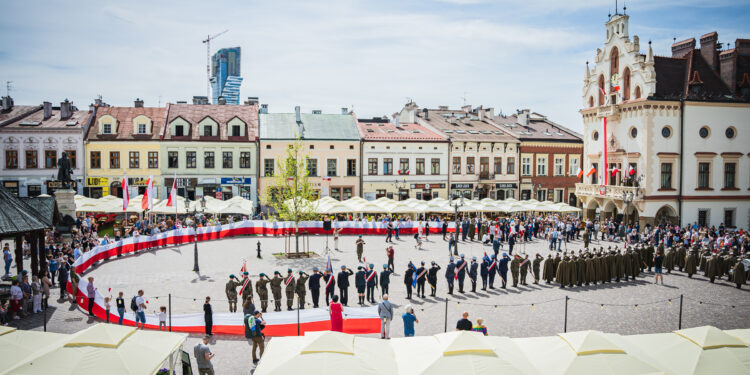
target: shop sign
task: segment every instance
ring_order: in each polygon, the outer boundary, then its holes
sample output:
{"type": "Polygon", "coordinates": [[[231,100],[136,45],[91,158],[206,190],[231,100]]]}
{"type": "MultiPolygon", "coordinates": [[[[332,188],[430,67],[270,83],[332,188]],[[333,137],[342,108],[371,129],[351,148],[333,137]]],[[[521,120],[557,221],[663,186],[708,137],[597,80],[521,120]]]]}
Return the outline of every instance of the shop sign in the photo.
{"type": "Polygon", "coordinates": [[[496,183],[495,186],[496,189],[506,189],[515,188],[518,186],[514,183],[496,183]]]}
{"type": "Polygon", "coordinates": [[[474,185],[473,183],[464,183],[462,184],[458,183],[456,184],[451,184],[451,189],[471,189],[475,186],[474,185]]]}
{"type": "MultiPolygon", "coordinates": [[[[131,186],[147,186],[148,178],[128,178],[128,184],[131,186]]],[[[157,179],[153,179],[155,180],[151,183],[154,185],[157,185],[157,179]]]]}
{"type": "Polygon", "coordinates": [[[87,177],[86,180],[86,186],[93,187],[108,187],[109,185],[108,178],[106,177],[87,177]]]}
{"type": "MultiPolygon", "coordinates": [[[[55,180],[50,180],[46,182],[48,188],[53,189],[61,189],[63,188],[63,184],[61,181],[55,180]]],[[[71,181],[70,184],[70,188],[73,189],[77,189],[77,181],[71,181]]]]}
{"type": "Polygon", "coordinates": [[[248,177],[222,177],[221,180],[221,184],[224,185],[228,185],[226,184],[233,185],[235,184],[240,185],[245,185],[252,184],[252,178],[248,177]]]}
{"type": "Polygon", "coordinates": [[[223,200],[223,192],[219,191],[218,191],[214,194],[216,194],[216,199],[221,200],[223,200]]]}
{"type": "MultiPolygon", "coordinates": [[[[196,184],[197,186],[197,178],[177,178],[177,184],[176,184],[178,188],[188,188],[195,187],[196,184]]],[[[170,186],[171,186],[173,182],[173,178],[165,178],[165,185],[170,186]]]]}

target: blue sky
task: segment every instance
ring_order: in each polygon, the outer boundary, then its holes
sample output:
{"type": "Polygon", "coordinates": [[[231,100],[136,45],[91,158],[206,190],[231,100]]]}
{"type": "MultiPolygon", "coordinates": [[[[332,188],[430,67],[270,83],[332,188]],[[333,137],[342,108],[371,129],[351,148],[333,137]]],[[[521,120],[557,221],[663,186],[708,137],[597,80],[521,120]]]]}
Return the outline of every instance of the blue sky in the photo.
{"type": "MultiPolygon", "coordinates": [[[[206,94],[205,47],[201,42],[207,35],[230,29],[213,43],[211,48],[242,46],[242,97],[257,96],[275,112],[290,112],[298,104],[306,111],[317,109],[336,114],[343,107],[353,108],[360,118],[394,114],[410,98],[423,107],[443,105],[481,104],[509,114],[518,108],[531,108],[566,126],[580,131],[581,86],[586,62],[604,42],[606,15],[614,10],[614,0],[513,0],[245,1],[52,1],[4,0],[0,6],[0,82],[5,96],[5,81],[14,81],[11,94],[17,104],[38,104],[45,100],[58,103],[67,97],[83,108],[99,94],[112,105],[131,105],[136,97],[143,98],[148,107],[206,94]]],[[[732,42],[739,37],[750,38],[750,1],[690,0],[646,1],[627,1],[631,37],[638,34],[643,49],[651,39],[657,55],[669,55],[672,38],[683,39],[718,30],[720,42],[732,42]]]]}

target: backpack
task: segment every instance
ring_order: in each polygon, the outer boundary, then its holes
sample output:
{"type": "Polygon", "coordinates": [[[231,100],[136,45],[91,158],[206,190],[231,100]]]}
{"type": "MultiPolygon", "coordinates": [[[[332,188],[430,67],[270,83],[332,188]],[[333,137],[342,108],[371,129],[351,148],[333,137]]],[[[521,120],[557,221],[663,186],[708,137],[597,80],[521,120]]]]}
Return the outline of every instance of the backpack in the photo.
{"type": "Polygon", "coordinates": [[[130,308],[135,312],[137,312],[139,307],[136,302],[137,296],[134,296],[131,300],[130,308]]]}
{"type": "Polygon", "coordinates": [[[260,336],[260,332],[256,324],[256,320],[252,314],[247,314],[244,319],[245,331],[245,337],[249,339],[255,337],[260,336]]]}

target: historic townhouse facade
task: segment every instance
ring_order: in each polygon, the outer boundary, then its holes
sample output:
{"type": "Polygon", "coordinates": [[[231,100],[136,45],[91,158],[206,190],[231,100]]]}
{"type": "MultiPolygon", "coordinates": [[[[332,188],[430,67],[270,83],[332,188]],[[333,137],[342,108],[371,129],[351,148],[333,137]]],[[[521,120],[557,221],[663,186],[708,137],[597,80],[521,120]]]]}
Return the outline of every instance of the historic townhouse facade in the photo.
{"type": "Polygon", "coordinates": [[[513,115],[501,115],[492,117],[492,121],[500,128],[514,135],[520,141],[519,150],[519,171],[520,177],[519,196],[520,200],[535,199],[541,201],[561,202],[577,207],[577,199],[575,195],[575,184],[581,181],[577,176],[583,157],[583,142],[581,135],[559,124],[553,122],[545,116],[525,108],[513,115]]]}
{"type": "Polygon", "coordinates": [[[494,110],[490,108],[485,109],[480,106],[474,109],[467,105],[458,110],[452,110],[444,106],[434,109],[419,109],[415,103],[409,103],[401,111],[398,116],[399,123],[416,123],[427,127],[447,137],[450,141],[449,157],[450,169],[448,180],[449,194],[451,198],[462,196],[471,199],[480,199],[489,198],[494,199],[517,198],[518,179],[518,141],[512,134],[497,127],[491,120],[494,116],[494,110]]]}
{"type": "Polygon", "coordinates": [[[267,113],[263,111],[259,114],[260,144],[259,156],[260,160],[260,197],[261,207],[265,208],[266,189],[273,184],[275,172],[278,168],[278,162],[286,157],[289,144],[299,139],[303,145],[303,151],[306,156],[310,182],[320,197],[329,196],[338,200],[345,200],[355,196],[361,196],[360,189],[361,183],[360,179],[361,141],[355,117],[344,108],[341,114],[324,114],[317,110],[310,114],[300,112],[300,108],[296,107],[294,113],[267,113]]]}
{"type": "Polygon", "coordinates": [[[732,227],[747,227],[750,220],[750,155],[748,151],[749,134],[744,124],[750,116],[750,39],[737,39],[733,49],[722,51],[717,44],[718,36],[715,32],[703,35],[698,49],[694,38],[672,44],[672,57],[654,56],[650,44],[645,55],[640,53],[640,38],[628,36],[628,15],[614,14],[606,24],[606,38],[603,48],[598,49],[592,68],[587,65],[583,87],[584,155],[584,170],[595,168],[596,172],[584,178],[583,183],[577,185],[577,195],[583,202],[584,213],[589,217],[618,217],[624,213],[630,221],[638,220],[642,223],[663,223],[726,225],[732,227]],[[606,134],[603,127],[605,117],[607,125],[606,134]]]}
{"type": "Polygon", "coordinates": [[[73,188],[79,194],[83,194],[84,170],[83,136],[89,122],[89,111],[80,111],[67,99],[54,108],[49,101],[37,106],[15,106],[11,97],[3,97],[0,113],[0,143],[2,147],[0,154],[0,165],[2,169],[0,181],[5,188],[21,197],[32,197],[44,194],[52,195],[56,189],[61,187],[57,179],[57,162],[65,152],[71,162],[73,173],[73,188]]]}
{"type": "Polygon", "coordinates": [[[122,196],[121,179],[126,175],[130,186],[140,194],[144,192],[148,178],[153,176],[158,198],[163,199],[160,159],[161,147],[160,139],[162,128],[166,122],[166,108],[144,107],[142,100],[136,100],[134,107],[112,107],[100,105],[95,106],[92,122],[87,132],[84,143],[86,159],[85,165],[86,173],[85,193],[90,197],[99,197],[109,195],[122,196]]]}
{"type": "Polygon", "coordinates": [[[237,196],[241,196],[258,204],[257,188],[258,158],[257,152],[258,136],[258,102],[253,100],[241,105],[219,104],[221,105],[170,103],[166,105],[166,122],[160,135],[160,170],[163,177],[162,193],[165,197],[173,183],[173,179],[177,176],[178,194],[192,200],[207,196],[225,200],[237,196]]]}
{"type": "Polygon", "coordinates": [[[372,200],[384,197],[399,200],[414,198],[422,200],[429,200],[436,198],[448,199],[449,142],[448,138],[431,129],[416,123],[392,123],[386,118],[375,118],[371,119],[358,119],[358,125],[362,141],[362,191],[365,199],[372,200]]]}

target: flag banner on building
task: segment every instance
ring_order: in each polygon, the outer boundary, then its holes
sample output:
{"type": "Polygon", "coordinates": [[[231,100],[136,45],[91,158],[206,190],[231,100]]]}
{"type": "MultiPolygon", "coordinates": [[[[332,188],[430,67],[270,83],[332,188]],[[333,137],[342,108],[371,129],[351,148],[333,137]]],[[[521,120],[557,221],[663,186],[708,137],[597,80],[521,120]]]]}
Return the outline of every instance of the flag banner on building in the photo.
{"type": "Polygon", "coordinates": [[[122,177],[121,185],[123,197],[123,211],[126,211],[129,203],[129,195],[130,195],[129,191],[128,180],[126,175],[124,175],[123,179],[122,177]]]}
{"type": "Polygon", "coordinates": [[[177,182],[176,173],[173,179],[173,183],[168,197],[167,207],[172,207],[176,204],[177,190],[177,182]]]}
{"type": "Polygon", "coordinates": [[[611,175],[613,177],[618,173],[621,171],[615,166],[612,168],[611,175]]]}
{"type": "Polygon", "coordinates": [[[588,177],[595,173],[596,172],[596,168],[592,166],[589,170],[586,175],[588,177]]]}
{"type": "Polygon", "coordinates": [[[153,207],[153,179],[151,175],[147,181],[146,186],[141,202],[141,208],[144,210],[151,210],[153,207]]]}
{"type": "Polygon", "coordinates": [[[584,173],[584,172],[579,166],[577,173],[577,178],[582,178],[582,177],[584,173]]]}

